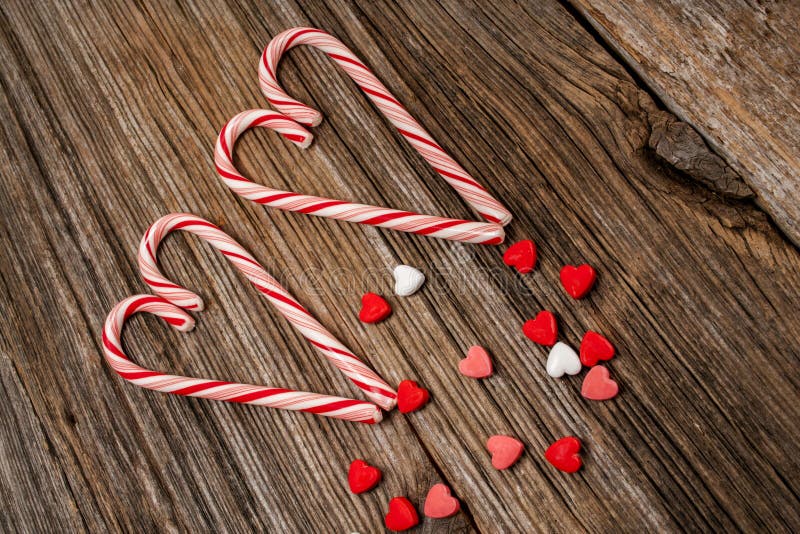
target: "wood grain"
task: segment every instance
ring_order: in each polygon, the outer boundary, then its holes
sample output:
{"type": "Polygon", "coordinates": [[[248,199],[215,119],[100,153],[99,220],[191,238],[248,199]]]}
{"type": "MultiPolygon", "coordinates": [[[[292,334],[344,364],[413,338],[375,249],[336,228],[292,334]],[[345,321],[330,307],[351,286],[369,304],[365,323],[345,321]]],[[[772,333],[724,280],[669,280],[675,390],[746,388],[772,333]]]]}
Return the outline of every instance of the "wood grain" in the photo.
{"type": "Polygon", "coordinates": [[[795,35],[800,17],[800,2],[786,1],[648,0],[621,2],[610,0],[568,0],[639,75],[676,115],[696,128],[711,145],[757,194],[756,200],[795,244],[800,246],[800,109],[800,42],[795,35]]]}
{"type": "MultiPolygon", "coordinates": [[[[445,480],[466,506],[450,520],[425,520],[419,531],[796,531],[800,528],[798,364],[800,357],[800,254],[751,203],[723,199],[662,162],[650,147],[652,100],[567,9],[555,2],[517,3],[300,3],[285,2],[33,5],[11,1],[0,6],[0,146],[2,227],[0,365],[4,395],[0,446],[4,531],[123,530],[379,532],[389,498],[404,494],[420,505],[431,484],[445,480]],[[256,61],[271,35],[300,24],[325,28],[351,46],[445,148],[516,214],[509,239],[533,238],[539,246],[540,266],[523,279],[502,265],[500,248],[469,246],[263,209],[236,197],[217,180],[211,163],[215,133],[235,112],[265,105],[256,83],[256,61]],[[146,226],[170,211],[189,211],[215,221],[253,252],[320,320],[392,383],[413,378],[432,390],[432,404],[414,415],[391,414],[380,426],[356,425],[298,414],[153,394],[121,381],[103,362],[99,345],[103,318],[116,301],[145,290],[136,270],[135,249],[146,226]],[[543,371],[546,352],[521,336],[520,325],[543,307],[557,312],[564,340],[576,346],[586,328],[597,329],[615,342],[619,356],[609,365],[623,392],[612,402],[592,403],[579,397],[580,378],[552,380],[543,371]],[[391,269],[399,262],[423,267],[430,280],[421,293],[406,299],[393,298],[395,315],[383,325],[361,325],[356,317],[361,292],[391,293],[391,269]],[[541,457],[549,442],[568,433],[580,436],[586,447],[584,471],[570,477],[555,471],[541,457]],[[586,300],[574,302],[557,285],[561,264],[591,262],[600,272],[599,284],[586,300]],[[509,433],[524,439],[528,453],[508,472],[493,471],[483,444],[492,433],[509,433]],[[384,469],[385,482],[365,496],[350,496],[345,484],[347,464],[360,456],[384,469]],[[456,374],[456,363],[475,342],[491,350],[498,372],[489,380],[473,381],[456,374]]],[[[285,59],[279,76],[290,93],[320,108],[327,118],[304,153],[268,132],[246,135],[239,145],[237,163],[245,174],[279,187],[462,217],[473,214],[387,124],[323,54],[302,48],[285,59]]],[[[161,253],[164,272],[201,293],[208,305],[194,333],[178,336],[152,317],[134,318],[124,338],[131,357],[156,369],[356,395],[357,391],[296,334],[211,248],[185,235],[169,238],[161,253]]]]}

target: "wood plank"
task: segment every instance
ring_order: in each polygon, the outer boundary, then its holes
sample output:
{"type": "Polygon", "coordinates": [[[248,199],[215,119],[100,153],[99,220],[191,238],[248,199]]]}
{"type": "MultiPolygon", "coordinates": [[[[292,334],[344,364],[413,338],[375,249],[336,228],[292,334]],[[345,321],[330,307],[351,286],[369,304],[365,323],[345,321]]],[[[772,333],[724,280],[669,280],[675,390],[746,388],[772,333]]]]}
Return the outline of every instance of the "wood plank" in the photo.
{"type": "MultiPolygon", "coordinates": [[[[173,5],[33,6],[12,2],[0,7],[0,118],[0,202],[4,317],[11,319],[1,338],[12,369],[8,394],[52,445],[52,461],[9,447],[10,471],[61,469],[48,491],[61,496],[65,486],[83,525],[89,530],[378,531],[389,498],[403,493],[419,504],[430,485],[444,479],[465,504],[466,512],[446,521],[424,521],[421,531],[800,530],[797,402],[800,327],[791,314],[800,307],[800,255],[752,204],[722,199],[684,179],[649,150],[651,99],[565,8],[553,1],[530,5],[451,2],[393,4],[297,3],[290,2],[173,5]],[[268,37],[300,23],[326,28],[350,45],[447,150],[505,201],[516,215],[509,239],[535,238],[542,264],[522,279],[502,265],[499,248],[473,247],[263,209],[235,197],[214,176],[211,151],[216,130],[241,109],[265,105],[256,83],[256,60],[268,37]],[[135,249],[144,228],[168,211],[191,211],[223,225],[354,351],[364,356],[391,382],[415,378],[432,390],[432,405],[413,415],[392,414],[378,426],[355,425],[303,415],[157,395],[126,384],[106,368],[99,349],[101,323],[115,301],[145,289],[136,272],[135,249]],[[620,355],[609,365],[624,389],[618,400],[600,404],[582,400],[579,379],[552,380],[543,373],[545,353],[518,332],[523,321],[545,306],[558,313],[563,338],[575,346],[586,328],[598,329],[614,340],[620,355]],[[357,322],[358,297],[364,290],[391,291],[390,269],[399,262],[423,267],[431,280],[417,296],[394,300],[395,315],[374,327],[357,322]],[[574,477],[555,472],[540,455],[550,441],[565,434],[579,435],[587,446],[586,468],[574,477]],[[556,284],[561,264],[585,260],[599,267],[600,284],[586,301],[574,302],[556,284]],[[508,473],[492,470],[483,446],[487,436],[500,431],[519,435],[529,451],[508,473]],[[386,481],[366,496],[350,496],[344,482],[347,463],[359,455],[383,467],[386,481]],[[455,373],[457,361],[472,343],[483,343],[496,358],[497,376],[477,383],[455,373]]],[[[318,52],[297,49],[284,62],[279,76],[291,93],[319,107],[327,117],[305,153],[265,131],[245,136],[237,152],[241,169],[261,182],[302,191],[468,218],[472,212],[388,127],[346,77],[318,52]]],[[[135,318],[124,338],[136,360],[163,370],[356,394],[211,248],[183,236],[166,242],[162,260],[166,273],[200,291],[209,305],[192,335],[176,335],[152,318],[135,318]]],[[[30,517],[59,515],[45,503],[31,501],[29,488],[12,486],[9,524],[35,529],[30,517]]]]}
{"type": "Polygon", "coordinates": [[[799,70],[800,42],[796,36],[800,7],[798,2],[757,2],[742,0],[720,2],[716,0],[637,0],[630,2],[607,0],[568,0],[665,103],[673,113],[696,128],[711,145],[743,178],[757,194],[757,202],[796,245],[800,245],[800,110],[797,103],[800,98],[799,70]]]}
{"type": "MultiPolygon", "coordinates": [[[[0,517],[0,525],[5,532],[18,532],[26,530],[49,531],[75,531],[85,527],[74,499],[64,478],[64,472],[47,437],[42,431],[40,420],[31,404],[9,357],[11,350],[22,351],[21,347],[10,347],[6,343],[10,341],[3,336],[3,349],[0,353],[0,380],[5,402],[0,403],[0,419],[4,423],[0,428],[0,481],[0,496],[4,505],[4,512],[0,517]]],[[[3,317],[11,317],[13,310],[4,310],[3,317]]]]}

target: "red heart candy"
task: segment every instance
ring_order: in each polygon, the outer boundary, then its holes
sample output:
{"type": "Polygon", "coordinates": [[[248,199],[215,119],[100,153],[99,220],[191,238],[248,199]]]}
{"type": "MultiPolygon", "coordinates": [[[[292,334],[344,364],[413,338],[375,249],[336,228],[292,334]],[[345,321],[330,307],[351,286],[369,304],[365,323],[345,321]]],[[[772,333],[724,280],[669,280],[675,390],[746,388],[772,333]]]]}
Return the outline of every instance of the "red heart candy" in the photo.
{"type": "Polygon", "coordinates": [[[428,492],[424,505],[424,514],[428,517],[436,519],[449,517],[456,514],[460,509],[460,504],[459,500],[451,496],[451,492],[448,486],[440,483],[434,485],[428,492]]]}
{"type": "Polygon", "coordinates": [[[377,294],[368,292],[362,296],[362,307],[359,313],[359,318],[362,322],[369,323],[376,323],[385,319],[390,315],[392,311],[391,307],[387,301],[377,294]]]}
{"type": "Polygon", "coordinates": [[[546,310],[538,313],[535,318],[527,321],[523,326],[523,333],[531,340],[542,345],[551,346],[556,343],[558,336],[557,322],[554,314],[546,310]]]}
{"type": "Polygon", "coordinates": [[[459,370],[463,375],[474,378],[484,378],[490,376],[493,371],[492,362],[486,350],[479,346],[472,346],[469,350],[466,357],[459,362],[459,370]]]}
{"type": "Polygon", "coordinates": [[[562,268],[560,272],[560,279],[563,286],[568,293],[575,299],[579,299],[585,296],[592,288],[596,279],[596,273],[593,267],[587,264],[584,264],[578,267],[567,265],[562,268]]]}
{"type": "Polygon", "coordinates": [[[569,473],[573,473],[579,470],[582,465],[582,461],[579,452],[581,448],[581,442],[576,438],[571,436],[562,438],[549,446],[545,453],[545,457],[553,466],[562,471],[569,473]]]}
{"type": "Polygon", "coordinates": [[[537,260],[537,250],[535,244],[530,240],[524,240],[516,243],[509,247],[504,254],[503,259],[504,263],[509,266],[515,267],[520,274],[525,274],[533,270],[537,260]]]}
{"type": "Polygon", "coordinates": [[[407,413],[418,409],[425,405],[429,399],[429,391],[421,387],[415,381],[405,380],[398,385],[397,394],[397,407],[401,413],[407,413]]]}
{"type": "Polygon", "coordinates": [[[348,475],[349,486],[352,493],[357,494],[363,493],[375,487],[380,481],[382,477],[382,473],[379,469],[368,464],[364,461],[360,459],[356,459],[350,465],[348,475]]]}
{"type": "Polygon", "coordinates": [[[522,454],[524,447],[522,442],[509,436],[503,435],[496,435],[489,438],[486,445],[487,449],[492,455],[492,464],[496,469],[501,470],[506,469],[511,466],[519,459],[522,454]]]}
{"type": "Polygon", "coordinates": [[[405,497],[395,497],[390,500],[389,505],[389,510],[385,517],[385,525],[389,530],[396,531],[404,531],[416,526],[419,522],[419,517],[412,503],[405,497]]]}
{"type": "Polygon", "coordinates": [[[582,340],[580,347],[580,359],[582,364],[588,367],[596,365],[599,360],[609,360],[615,356],[615,348],[605,337],[593,331],[587,331],[582,340]]]}
{"type": "Polygon", "coordinates": [[[614,397],[618,394],[618,384],[610,378],[609,372],[604,366],[598,365],[591,368],[585,377],[582,384],[581,393],[587,399],[600,401],[610,399],[614,397]]]}

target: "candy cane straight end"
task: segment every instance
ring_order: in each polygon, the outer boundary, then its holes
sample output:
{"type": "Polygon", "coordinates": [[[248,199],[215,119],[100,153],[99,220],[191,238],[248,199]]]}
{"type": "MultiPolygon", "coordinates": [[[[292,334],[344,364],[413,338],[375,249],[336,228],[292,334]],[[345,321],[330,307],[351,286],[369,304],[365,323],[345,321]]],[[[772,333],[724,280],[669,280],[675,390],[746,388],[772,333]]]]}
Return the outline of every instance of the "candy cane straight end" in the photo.
{"type": "MultiPolygon", "coordinates": [[[[323,119],[323,115],[317,110],[309,109],[309,113],[305,116],[296,116],[288,115],[292,118],[301,124],[310,126],[311,127],[317,127],[322,123],[323,119]]],[[[301,115],[296,113],[293,115],[301,115]]]]}
{"type": "Polygon", "coordinates": [[[313,140],[313,135],[309,134],[309,136],[304,140],[299,142],[297,141],[293,141],[298,147],[302,149],[306,149],[312,144],[313,140]]]}
{"type": "MultiPolygon", "coordinates": [[[[275,128],[284,138],[290,141],[300,148],[305,149],[311,145],[314,139],[313,134],[303,129],[301,124],[288,117],[282,117],[284,121],[291,121],[294,123],[294,127],[281,127],[275,128]]],[[[265,127],[271,127],[270,125],[264,124],[265,127]]],[[[262,126],[262,124],[258,124],[257,126],[262,126]]]]}
{"type": "Polygon", "coordinates": [[[505,231],[503,227],[497,224],[492,224],[482,235],[483,239],[482,244],[489,245],[498,245],[503,243],[505,239],[505,231]]]}
{"type": "MultiPolygon", "coordinates": [[[[181,301],[181,307],[187,310],[200,312],[205,309],[204,301],[198,296],[196,296],[191,298],[181,301]]],[[[172,299],[166,299],[171,300],[172,299]]]]}
{"type": "Polygon", "coordinates": [[[175,324],[170,321],[166,319],[175,329],[179,331],[184,333],[192,331],[196,325],[195,321],[192,317],[187,315],[187,318],[183,319],[179,324],[175,324]]]}
{"type": "Polygon", "coordinates": [[[397,399],[398,398],[394,397],[388,400],[384,401],[380,404],[383,409],[387,411],[391,411],[396,407],[397,403],[397,399]]]}
{"type": "Polygon", "coordinates": [[[372,416],[372,421],[370,421],[370,424],[375,424],[380,423],[383,419],[383,414],[382,410],[376,407],[374,412],[372,416]]]}

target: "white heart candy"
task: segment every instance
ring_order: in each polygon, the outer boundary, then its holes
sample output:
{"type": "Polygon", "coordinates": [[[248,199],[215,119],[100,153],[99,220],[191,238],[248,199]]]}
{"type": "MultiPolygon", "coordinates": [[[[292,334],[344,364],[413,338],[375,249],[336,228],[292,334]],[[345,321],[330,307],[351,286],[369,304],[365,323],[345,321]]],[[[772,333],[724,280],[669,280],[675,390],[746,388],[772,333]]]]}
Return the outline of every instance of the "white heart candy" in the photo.
{"type": "Polygon", "coordinates": [[[393,272],[395,280],[395,284],[394,291],[397,296],[408,296],[413,294],[422,286],[425,281],[425,277],[423,273],[413,267],[406,265],[398,265],[393,272]]]}
{"type": "Polygon", "coordinates": [[[550,351],[547,359],[546,368],[547,374],[555,378],[561,377],[565,374],[574,375],[578,374],[581,370],[582,366],[578,355],[573,348],[566,344],[561,342],[557,342],[550,351]]]}

